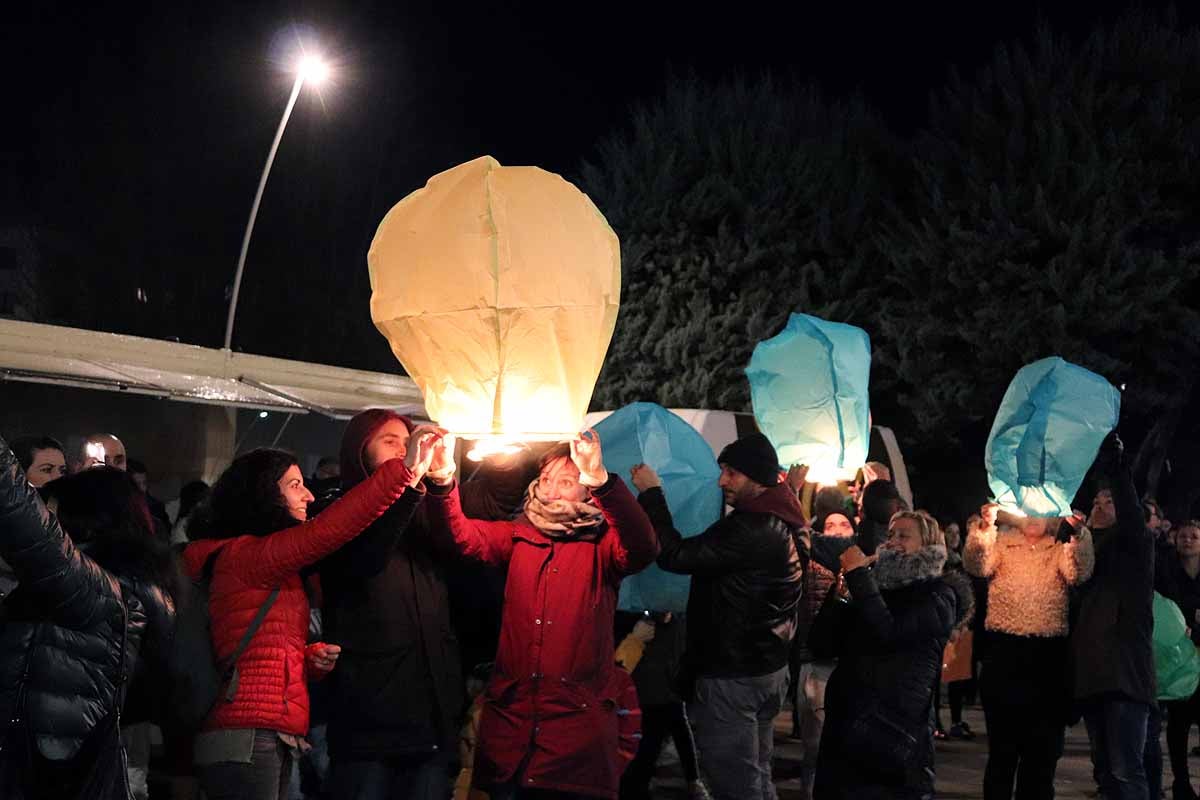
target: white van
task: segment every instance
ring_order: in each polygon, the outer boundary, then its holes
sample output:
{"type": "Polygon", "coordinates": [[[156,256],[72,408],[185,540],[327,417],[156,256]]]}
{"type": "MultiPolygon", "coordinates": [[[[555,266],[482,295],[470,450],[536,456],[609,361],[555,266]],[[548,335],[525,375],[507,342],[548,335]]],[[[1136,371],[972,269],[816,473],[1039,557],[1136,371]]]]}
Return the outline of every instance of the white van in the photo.
{"type": "MultiPolygon", "coordinates": [[[[742,412],[734,412],[699,409],[674,409],[668,409],[681,418],[701,434],[712,449],[715,457],[726,446],[738,438],[758,430],[753,414],[742,412]]],[[[894,432],[890,428],[873,425],[867,460],[886,464],[890,469],[898,491],[910,508],[914,507],[912,492],[904,460],[894,432]]],[[[612,411],[590,412],[585,419],[586,427],[592,427],[612,413],[612,411]]]]}

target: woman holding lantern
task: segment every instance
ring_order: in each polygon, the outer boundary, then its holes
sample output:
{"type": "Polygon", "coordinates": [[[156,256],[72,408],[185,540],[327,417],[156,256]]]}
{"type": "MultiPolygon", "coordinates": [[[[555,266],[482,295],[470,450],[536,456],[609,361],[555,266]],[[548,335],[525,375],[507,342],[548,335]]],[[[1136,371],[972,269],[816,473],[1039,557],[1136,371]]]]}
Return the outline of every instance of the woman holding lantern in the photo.
{"type": "Polygon", "coordinates": [[[970,526],[963,556],[968,573],[988,581],[988,604],[985,625],[990,637],[981,682],[990,754],[984,776],[984,800],[1007,800],[1015,795],[1019,800],[1051,799],[1057,762],[1063,752],[1065,727],[1069,710],[1068,675],[1068,610],[1070,589],[1090,579],[1095,562],[1091,536],[1080,514],[1067,519],[1073,529],[1067,542],[1056,539],[1060,518],[1021,517],[1001,511],[996,504],[987,504],[970,526]]]}
{"type": "Polygon", "coordinates": [[[448,537],[463,556],[507,568],[501,639],[493,673],[484,695],[473,781],[494,800],[532,796],[617,798],[620,775],[634,751],[621,746],[621,725],[637,718],[620,704],[622,683],[613,659],[613,621],[621,578],[640,571],[654,560],[660,547],[650,522],[622,480],[604,470],[599,437],[590,430],[570,442],[558,445],[541,458],[539,477],[528,489],[523,515],[508,523],[472,520],[463,513],[454,475],[452,436],[445,435],[436,447],[428,478],[427,512],[433,534],[448,537]]]}
{"type": "Polygon", "coordinates": [[[932,693],[950,631],[963,622],[973,604],[967,581],[942,573],[947,556],[943,534],[935,520],[924,511],[903,511],[893,515],[886,540],[873,557],[854,545],[840,555],[841,575],[850,598],[831,590],[809,635],[809,646],[818,658],[839,660],[825,688],[825,726],[821,738],[813,796],[818,800],[873,798],[930,798],[934,794],[933,745],[930,716],[932,693]]]}

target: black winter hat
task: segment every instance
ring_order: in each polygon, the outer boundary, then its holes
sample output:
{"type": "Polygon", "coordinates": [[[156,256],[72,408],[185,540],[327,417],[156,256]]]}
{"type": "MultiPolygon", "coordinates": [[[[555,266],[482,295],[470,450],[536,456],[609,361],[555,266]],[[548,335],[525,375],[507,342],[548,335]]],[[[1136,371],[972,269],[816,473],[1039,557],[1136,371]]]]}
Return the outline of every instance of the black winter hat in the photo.
{"type": "Polygon", "coordinates": [[[776,450],[765,435],[761,433],[754,433],[737,440],[725,447],[718,458],[718,463],[726,465],[742,473],[756,482],[768,487],[778,484],[780,469],[776,450]]]}

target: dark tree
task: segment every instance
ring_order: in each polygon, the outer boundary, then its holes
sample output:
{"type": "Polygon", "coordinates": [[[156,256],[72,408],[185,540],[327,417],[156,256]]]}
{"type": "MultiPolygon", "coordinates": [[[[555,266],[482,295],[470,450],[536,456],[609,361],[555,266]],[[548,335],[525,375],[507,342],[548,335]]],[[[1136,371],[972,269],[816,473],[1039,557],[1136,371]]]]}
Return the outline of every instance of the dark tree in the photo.
{"type": "MultiPolygon", "coordinates": [[[[1200,356],[1196,295],[1200,245],[1200,213],[1195,194],[1200,143],[1200,31],[1179,31],[1171,18],[1133,13],[1077,44],[1040,28],[1030,46],[1001,47],[991,64],[969,83],[957,77],[934,98],[928,128],[913,144],[914,172],[919,178],[882,239],[892,265],[879,318],[880,375],[909,414],[903,427],[912,440],[932,449],[969,432],[976,452],[1008,380],[1022,364],[1053,353],[1095,370],[1125,391],[1125,418],[1139,435],[1158,420],[1169,426],[1188,396],[1200,356]]],[[[1170,442],[1171,430],[1159,430],[1146,441],[1170,442]]]]}
{"type": "Polygon", "coordinates": [[[611,409],[634,400],[654,400],[664,405],[739,410],[750,408],[744,371],[755,343],[776,333],[794,310],[837,320],[855,319],[872,305],[870,287],[880,260],[871,243],[871,228],[883,210],[885,166],[896,150],[878,119],[861,102],[831,103],[815,88],[766,78],[709,85],[693,78],[671,81],[661,100],[634,110],[629,128],[603,142],[597,162],[584,165],[582,184],[622,238],[624,307],[592,405],[611,409]]]}

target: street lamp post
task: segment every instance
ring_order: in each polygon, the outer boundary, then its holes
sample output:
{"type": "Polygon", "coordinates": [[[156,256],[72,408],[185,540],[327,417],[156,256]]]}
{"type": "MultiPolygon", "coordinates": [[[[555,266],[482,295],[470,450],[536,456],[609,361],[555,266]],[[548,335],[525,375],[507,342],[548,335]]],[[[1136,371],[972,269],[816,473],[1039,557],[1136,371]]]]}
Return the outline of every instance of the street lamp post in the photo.
{"type": "Polygon", "coordinates": [[[328,75],[328,67],[317,57],[307,57],[300,64],[290,96],[270,149],[256,192],[243,238],[235,275],[227,318],[223,347],[226,351],[231,349],[234,323],[247,253],[258,211],[273,162],[285,129],[297,99],[306,80],[318,84],[328,75]]]}

